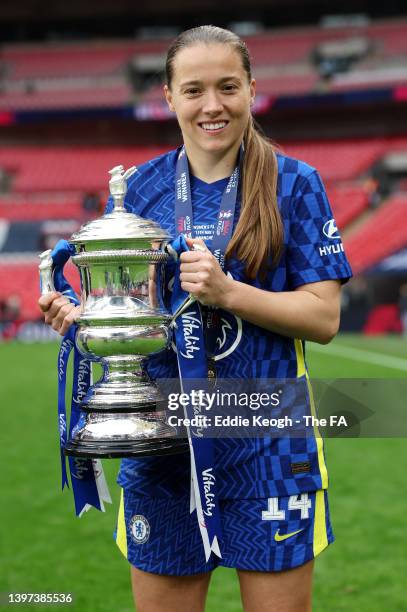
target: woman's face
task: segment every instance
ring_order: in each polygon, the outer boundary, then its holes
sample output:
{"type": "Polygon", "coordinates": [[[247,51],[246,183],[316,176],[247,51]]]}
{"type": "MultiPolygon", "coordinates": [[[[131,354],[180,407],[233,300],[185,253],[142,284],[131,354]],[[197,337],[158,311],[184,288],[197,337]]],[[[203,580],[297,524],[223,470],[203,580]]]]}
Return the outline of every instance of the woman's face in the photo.
{"type": "Polygon", "coordinates": [[[207,44],[200,43],[185,48],[178,52],[174,59],[173,70],[173,78],[170,91],[165,85],[165,94],[170,109],[176,113],[188,152],[208,152],[218,155],[240,146],[250,113],[250,106],[255,94],[255,80],[249,82],[239,54],[229,45],[215,43],[207,44]]]}

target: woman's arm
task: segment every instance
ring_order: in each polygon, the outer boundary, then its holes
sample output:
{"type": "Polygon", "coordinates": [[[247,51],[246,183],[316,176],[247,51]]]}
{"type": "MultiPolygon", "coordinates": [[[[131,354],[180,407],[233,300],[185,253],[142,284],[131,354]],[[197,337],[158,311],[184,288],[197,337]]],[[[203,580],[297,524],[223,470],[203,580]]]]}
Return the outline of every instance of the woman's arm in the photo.
{"type": "Polygon", "coordinates": [[[340,305],[340,281],[334,280],[328,280],[304,285],[291,292],[274,292],[262,290],[237,281],[232,281],[229,290],[225,294],[221,307],[230,311],[241,318],[271,331],[287,336],[326,344],[332,340],[339,328],[340,305]]]}
{"type": "MultiPolygon", "coordinates": [[[[330,280],[303,285],[291,292],[274,292],[262,290],[232,279],[224,274],[215,258],[207,249],[205,251],[190,251],[181,255],[181,285],[184,290],[190,292],[204,304],[217,306],[229,311],[243,319],[269,330],[287,336],[326,344],[336,335],[339,326],[340,304],[340,280],[330,280]]],[[[194,243],[204,244],[201,239],[188,240],[190,246],[194,243]]]]}

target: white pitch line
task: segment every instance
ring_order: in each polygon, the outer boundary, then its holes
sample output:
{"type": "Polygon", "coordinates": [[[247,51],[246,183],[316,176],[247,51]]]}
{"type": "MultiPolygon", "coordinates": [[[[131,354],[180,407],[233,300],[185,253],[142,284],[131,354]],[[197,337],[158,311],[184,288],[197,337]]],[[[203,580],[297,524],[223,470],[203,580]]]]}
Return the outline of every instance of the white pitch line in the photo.
{"type": "Polygon", "coordinates": [[[384,367],[403,371],[407,371],[407,359],[385,355],[380,353],[358,349],[337,344],[331,345],[320,345],[313,343],[307,343],[307,348],[313,351],[328,354],[336,355],[356,361],[362,361],[384,367]]]}

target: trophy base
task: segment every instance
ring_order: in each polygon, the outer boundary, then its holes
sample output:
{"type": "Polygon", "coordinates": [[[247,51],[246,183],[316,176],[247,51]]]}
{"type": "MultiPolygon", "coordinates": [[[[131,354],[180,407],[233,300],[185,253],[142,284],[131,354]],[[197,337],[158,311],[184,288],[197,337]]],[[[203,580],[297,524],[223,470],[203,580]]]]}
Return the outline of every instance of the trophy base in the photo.
{"type": "Polygon", "coordinates": [[[113,458],[173,454],[183,452],[190,447],[185,435],[181,436],[177,430],[165,423],[165,412],[140,413],[99,413],[87,414],[83,412],[81,418],[73,429],[71,436],[64,448],[65,454],[77,456],[100,458],[113,458]]]}
{"type": "MultiPolygon", "coordinates": [[[[155,384],[143,377],[137,373],[127,372],[114,372],[106,372],[104,377],[90,388],[87,393],[81,404],[81,410],[90,413],[97,413],[101,414],[112,413],[150,413],[165,408],[165,399],[155,384]]],[[[120,363],[123,365],[123,359],[120,363]]]]}
{"type": "Polygon", "coordinates": [[[146,440],[122,441],[101,442],[79,441],[71,440],[64,446],[64,455],[92,458],[115,458],[138,457],[157,455],[168,455],[184,453],[189,451],[189,444],[187,439],[183,438],[176,439],[162,438],[146,440]]]}

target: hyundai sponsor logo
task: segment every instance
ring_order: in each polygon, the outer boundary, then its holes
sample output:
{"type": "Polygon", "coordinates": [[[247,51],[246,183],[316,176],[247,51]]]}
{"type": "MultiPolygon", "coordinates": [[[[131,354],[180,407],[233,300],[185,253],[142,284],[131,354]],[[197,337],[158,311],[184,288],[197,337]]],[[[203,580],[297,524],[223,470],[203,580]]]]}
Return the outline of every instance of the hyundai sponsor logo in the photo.
{"type": "Polygon", "coordinates": [[[330,219],[325,223],[323,227],[323,231],[324,235],[330,239],[335,240],[340,239],[339,231],[336,225],[335,219],[330,219]]]}
{"type": "Polygon", "coordinates": [[[319,252],[320,256],[335,254],[339,254],[339,253],[344,251],[343,244],[342,242],[339,243],[331,245],[327,245],[323,247],[319,247],[319,252]]]}

